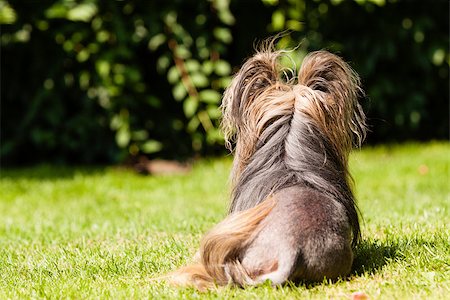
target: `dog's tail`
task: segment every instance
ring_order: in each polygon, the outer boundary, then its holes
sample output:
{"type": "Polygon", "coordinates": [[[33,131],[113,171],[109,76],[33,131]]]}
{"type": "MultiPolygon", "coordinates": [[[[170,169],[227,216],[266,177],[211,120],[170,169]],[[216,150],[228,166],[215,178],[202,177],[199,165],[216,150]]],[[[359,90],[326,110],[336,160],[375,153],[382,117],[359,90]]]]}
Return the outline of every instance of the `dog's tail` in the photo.
{"type": "Polygon", "coordinates": [[[196,263],[182,268],[169,275],[169,281],[173,284],[181,286],[192,286],[200,290],[204,290],[212,287],[215,285],[225,285],[233,283],[241,286],[254,283],[252,274],[247,271],[240,263],[240,255],[242,252],[259,230],[261,221],[267,216],[274,206],[274,200],[269,196],[265,201],[250,209],[232,214],[217,225],[202,239],[196,263]]]}

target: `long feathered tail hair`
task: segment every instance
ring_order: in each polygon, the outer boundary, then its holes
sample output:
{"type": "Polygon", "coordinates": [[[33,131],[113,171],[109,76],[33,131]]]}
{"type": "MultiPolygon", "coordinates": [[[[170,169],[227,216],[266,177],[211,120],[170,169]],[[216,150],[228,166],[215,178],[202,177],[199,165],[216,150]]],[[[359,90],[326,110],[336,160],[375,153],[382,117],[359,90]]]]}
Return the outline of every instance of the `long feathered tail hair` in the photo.
{"type": "Polygon", "coordinates": [[[257,233],[259,224],[269,213],[274,205],[274,202],[270,198],[260,204],[250,209],[229,216],[217,225],[208,233],[203,238],[201,242],[200,247],[193,264],[179,269],[169,275],[170,282],[176,285],[183,286],[193,286],[200,290],[205,290],[213,287],[217,285],[237,284],[241,286],[248,284],[254,284],[254,281],[240,263],[239,258],[239,254],[247,246],[253,236],[257,233]]]}
{"type": "MultiPolygon", "coordinates": [[[[360,92],[358,77],[342,59],[325,51],[313,52],[305,57],[296,79],[281,79],[282,74],[278,56],[285,52],[273,51],[270,43],[246,61],[225,92],[222,105],[223,115],[222,127],[227,145],[231,150],[232,143],[236,142],[234,165],[231,177],[234,191],[242,173],[255,151],[261,136],[266,128],[280,118],[290,118],[299,113],[310,118],[329,140],[346,171],[348,153],[354,144],[361,144],[365,133],[364,115],[357,99],[360,92]]],[[[272,194],[277,191],[273,190],[249,209],[233,212],[204,236],[195,262],[170,274],[170,282],[184,286],[193,286],[201,290],[231,283],[239,285],[257,284],[254,277],[240,263],[240,256],[261,228],[261,223],[276,204],[272,194]]],[[[354,230],[354,237],[359,235],[358,219],[356,212],[349,218],[351,223],[356,215],[356,224],[351,224],[354,230]]],[[[240,200],[234,197],[232,203],[240,200]]]]}

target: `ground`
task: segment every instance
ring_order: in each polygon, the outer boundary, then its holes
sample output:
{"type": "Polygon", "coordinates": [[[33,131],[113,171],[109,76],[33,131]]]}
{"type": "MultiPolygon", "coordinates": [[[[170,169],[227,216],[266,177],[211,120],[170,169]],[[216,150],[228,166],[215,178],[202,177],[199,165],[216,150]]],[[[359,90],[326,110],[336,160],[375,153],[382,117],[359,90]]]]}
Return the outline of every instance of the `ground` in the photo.
{"type": "Polygon", "coordinates": [[[156,176],[145,176],[117,167],[69,167],[41,166],[17,169],[2,169],[0,183],[0,271],[0,298],[144,298],[279,299],[318,298],[349,299],[353,292],[364,292],[372,299],[446,299],[450,292],[450,197],[449,182],[450,144],[442,142],[369,147],[354,152],[351,157],[351,168],[356,185],[356,193],[362,217],[362,243],[358,246],[351,276],[334,283],[326,282],[313,285],[302,285],[273,288],[268,284],[253,289],[224,288],[202,294],[192,289],[178,289],[153,279],[188,262],[194,253],[202,234],[225,216],[228,197],[228,175],[231,165],[231,157],[200,160],[188,174],[156,176]]]}

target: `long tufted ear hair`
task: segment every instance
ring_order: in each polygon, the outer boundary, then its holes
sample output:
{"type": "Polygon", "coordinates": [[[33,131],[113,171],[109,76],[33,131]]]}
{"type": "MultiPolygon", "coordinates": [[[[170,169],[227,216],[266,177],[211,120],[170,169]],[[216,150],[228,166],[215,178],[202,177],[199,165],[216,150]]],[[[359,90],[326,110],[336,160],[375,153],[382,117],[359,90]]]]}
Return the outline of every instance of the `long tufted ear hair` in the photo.
{"type": "Polygon", "coordinates": [[[260,45],[259,49],[256,54],[245,62],[239,71],[234,77],[230,85],[225,91],[221,107],[223,116],[221,126],[225,139],[226,147],[231,151],[235,150],[234,170],[232,173],[232,179],[236,180],[240,172],[254,152],[257,141],[259,136],[264,129],[265,125],[278,115],[285,115],[291,113],[294,99],[290,94],[290,99],[286,99],[286,93],[292,89],[280,77],[279,57],[282,51],[274,51],[274,39],[270,39],[260,45]],[[232,149],[235,142],[236,148],[232,149]]]}
{"type": "Polygon", "coordinates": [[[273,41],[268,41],[262,45],[255,55],[247,60],[240,69],[234,76],[230,85],[225,91],[221,107],[223,116],[221,126],[225,136],[227,146],[231,151],[233,143],[238,136],[240,132],[248,132],[247,121],[244,117],[247,113],[248,109],[261,94],[270,87],[279,82],[278,74],[278,62],[279,52],[272,51],[273,45],[273,41]]]}
{"type": "Polygon", "coordinates": [[[365,138],[366,132],[365,114],[357,100],[365,94],[360,86],[360,80],[356,72],[345,62],[339,57],[326,51],[316,51],[307,55],[303,61],[298,76],[298,85],[306,87],[311,91],[307,100],[308,104],[302,109],[309,117],[313,119],[334,145],[334,150],[338,153],[340,158],[346,161],[348,154],[353,146],[360,146],[365,138]]]}

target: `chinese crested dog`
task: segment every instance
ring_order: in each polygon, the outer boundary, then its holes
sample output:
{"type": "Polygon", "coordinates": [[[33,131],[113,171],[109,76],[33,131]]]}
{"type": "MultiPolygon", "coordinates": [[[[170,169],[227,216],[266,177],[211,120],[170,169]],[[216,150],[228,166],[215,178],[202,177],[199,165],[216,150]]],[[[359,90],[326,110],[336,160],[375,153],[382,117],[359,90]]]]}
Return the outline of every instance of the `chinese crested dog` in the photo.
{"type": "Polygon", "coordinates": [[[320,281],[324,279],[332,279],[349,274],[353,260],[353,248],[360,237],[360,228],[348,165],[349,153],[354,146],[360,146],[365,137],[366,130],[364,113],[357,100],[363,95],[358,75],[339,57],[326,51],[312,52],[305,57],[297,75],[287,79],[280,65],[280,59],[287,51],[275,51],[271,43],[267,43],[252,57],[245,62],[224,94],[222,107],[223,115],[222,127],[228,148],[235,144],[235,154],[232,175],[232,198],[228,216],[205,235],[192,265],[181,268],[168,276],[173,284],[193,286],[201,290],[216,286],[232,284],[240,286],[257,285],[269,279],[275,286],[290,281],[320,281]]]}

